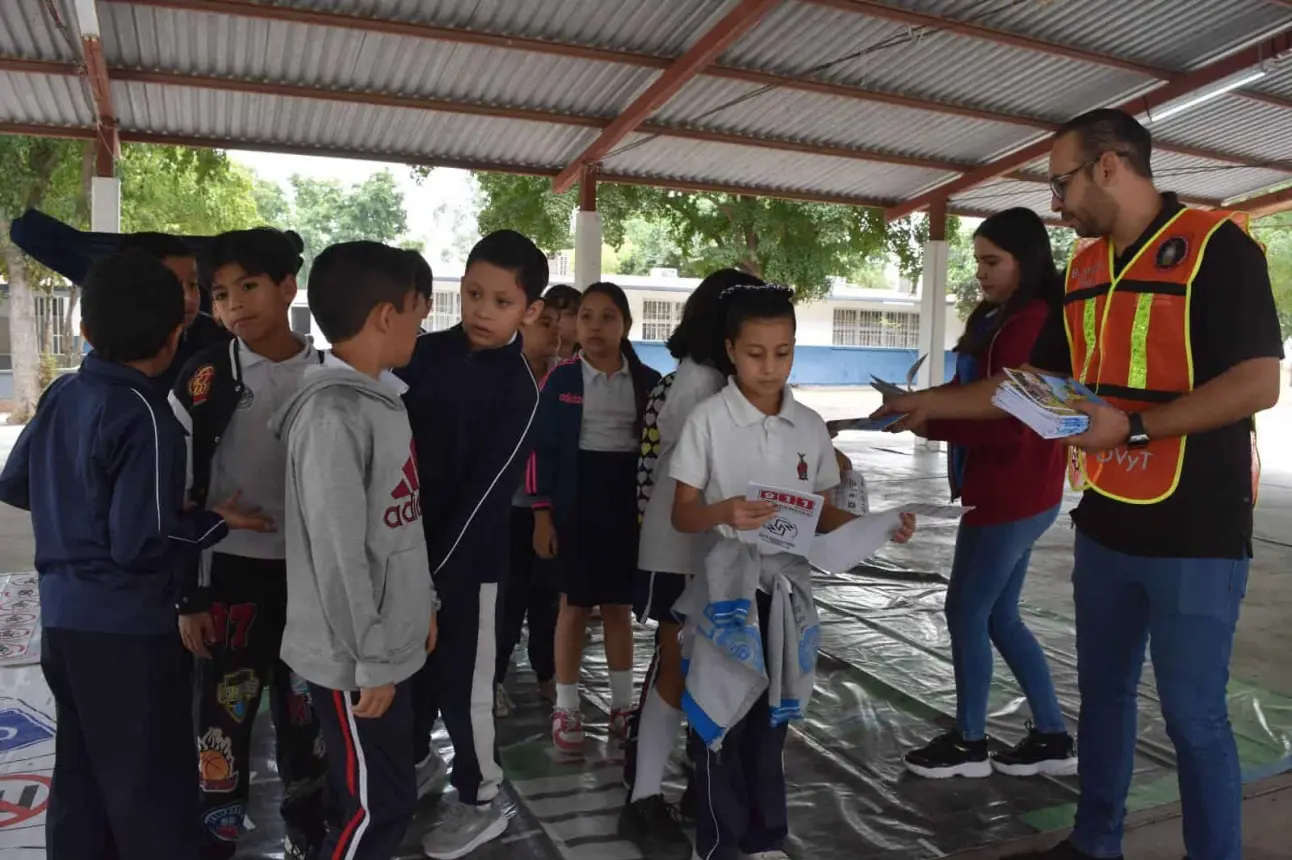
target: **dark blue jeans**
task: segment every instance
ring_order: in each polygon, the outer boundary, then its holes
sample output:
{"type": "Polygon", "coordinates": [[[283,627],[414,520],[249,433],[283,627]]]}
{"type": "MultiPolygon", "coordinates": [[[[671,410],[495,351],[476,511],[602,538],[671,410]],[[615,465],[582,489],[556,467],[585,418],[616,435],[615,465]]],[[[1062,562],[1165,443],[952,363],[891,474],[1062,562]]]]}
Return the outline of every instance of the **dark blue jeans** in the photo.
{"type": "Polygon", "coordinates": [[[1185,842],[1190,860],[1241,860],[1241,772],[1226,703],[1229,659],[1249,567],[1249,560],[1137,557],[1115,552],[1077,533],[1073,576],[1081,708],[1079,732],[1081,794],[1072,838],[1077,847],[1098,859],[1121,855],[1124,807],[1133,771],[1137,724],[1137,688],[1148,643],[1166,728],[1176,750],[1185,842]]]}
{"type": "Polygon", "coordinates": [[[1048,734],[1066,731],[1043,652],[1019,615],[1018,604],[1034,543],[1056,519],[1059,506],[1024,520],[987,526],[960,525],[945,609],[951,640],[957,691],[957,727],[967,740],[985,739],[989,691],[993,668],[993,642],[1026,694],[1037,730],[1048,734]]]}

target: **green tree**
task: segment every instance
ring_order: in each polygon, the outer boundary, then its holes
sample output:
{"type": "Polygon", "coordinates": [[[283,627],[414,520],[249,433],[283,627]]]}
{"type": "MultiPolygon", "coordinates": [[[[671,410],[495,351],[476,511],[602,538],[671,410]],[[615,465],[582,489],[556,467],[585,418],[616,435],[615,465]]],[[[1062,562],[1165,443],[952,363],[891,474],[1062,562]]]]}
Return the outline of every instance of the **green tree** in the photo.
{"type": "Polygon", "coordinates": [[[1252,234],[1265,248],[1271,284],[1284,338],[1292,336],[1292,212],[1283,212],[1257,220],[1253,225],[1252,234]]]}
{"type": "MultiPolygon", "coordinates": [[[[806,300],[828,294],[830,276],[848,273],[876,256],[894,255],[906,277],[918,278],[927,223],[921,217],[886,226],[881,211],[857,207],[790,201],[739,194],[689,192],[601,183],[597,203],[606,243],[622,249],[637,218],[661,226],[676,252],[680,271],[697,275],[724,266],[735,266],[765,278],[794,285],[806,300]]],[[[571,246],[571,220],[577,201],[577,190],[554,195],[547,178],[477,173],[483,203],[478,222],[482,233],[507,226],[525,233],[550,253],[571,246]]],[[[650,258],[670,259],[659,247],[645,246],[629,259],[634,271],[648,270],[650,258]]]]}
{"type": "Polygon", "coordinates": [[[293,228],[290,222],[291,204],[280,184],[256,177],[253,181],[252,192],[262,224],[284,230],[293,228]]]}
{"type": "Polygon", "coordinates": [[[8,309],[14,393],[10,422],[19,423],[26,420],[34,409],[41,390],[40,334],[37,330],[35,291],[44,288],[42,272],[8,239],[11,222],[29,208],[40,208],[56,217],[82,223],[88,216],[87,196],[89,156],[86,143],[44,138],[0,136],[0,164],[5,165],[0,180],[0,258],[9,288],[8,309]]]}
{"type": "MultiPolygon", "coordinates": [[[[407,232],[407,219],[403,194],[389,170],[383,170],[373,174],[361,183],[346,186],[335,180],[317,179],[295,175],[290,176],[291,207],[279,213],[303,239],[305,264],[300,276],[303,283],[313,258],[329,245],[340,242],[367,240],[394,243],[407,232]]],[[[263,189],[258,194],[268,207],[274,205],[263,189]]]]}
{"type": "Polygon", "coordinates": [[[253,227],[265,223],[255,192],[255,180],[249,171],[229,159],[226,153],[217,150],[138,144],[124,144],[118,167],[121,182],[122,232],[156,231],[180,235],[206,235],[253,227]]]}

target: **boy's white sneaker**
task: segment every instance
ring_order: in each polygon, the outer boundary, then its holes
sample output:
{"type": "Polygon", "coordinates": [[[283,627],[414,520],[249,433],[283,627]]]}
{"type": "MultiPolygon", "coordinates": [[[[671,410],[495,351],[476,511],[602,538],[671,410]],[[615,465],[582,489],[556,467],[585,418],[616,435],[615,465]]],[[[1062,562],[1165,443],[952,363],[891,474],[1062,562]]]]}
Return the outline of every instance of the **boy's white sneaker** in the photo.
{"type": "Polygon", "coordinates": [[[576,709],[567,709],[557,708],[552,713],[551,732],[553,743],[558,752],[565,754],[581,754],[585,739],[582,723],[581,713],[576,709]]]}
{"type": "Polygon", "coordinates": [[[419,800],[429,794],[442,792],[447,783],[448,765],[433,746],[427,757],[415,766],[417,785],[417,796],[419,800]]]}
{"type": "Polygon", "coordinates": [[[436,825],[423,839],[421,844],[426,855],[434,860],[456,860],[469,854],[485,844],[500,837],[507,830],[508,820],[498,797],[490,802],[478,805],[470,805],[455,800],[448,803],[444,815],[436,825]]]}

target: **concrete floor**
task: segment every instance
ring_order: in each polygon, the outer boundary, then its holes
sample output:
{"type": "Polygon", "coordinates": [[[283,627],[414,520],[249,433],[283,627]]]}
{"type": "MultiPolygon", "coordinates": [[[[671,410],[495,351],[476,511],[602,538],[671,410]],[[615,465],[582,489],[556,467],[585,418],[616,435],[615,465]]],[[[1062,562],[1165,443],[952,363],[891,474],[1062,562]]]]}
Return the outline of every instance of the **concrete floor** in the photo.
{"type": "MultiPolygon", "coordinates": [[[[1292,698],[1292,530],[1292,446],[1282,442],[1292,437],[1292,396],[1259,419],[1264,470],[1256,521],[1257,547],[1231,668],[1234,681],[1252,687],[1253,707],[1259,714],[1270,694],[1292,698]]],[[[1282,775],[1249,784],[1245,823],[1245,858],[1251,860],[1290,860],[1292,849],[1292,776],[1282,775]]],[[[1024,598],[1031,607],[1067,618],[1072,616],[1070,576],[1072,535],[1064,516],[1037,545],[1024,598]]],[[[1127,856],[1149,860],[1179,860],[1183,855],[1176,807],[1166,806],[1135,813],[1128,837],[1127,856]]],[[[937,482],[946,474],[943,455],[912,445],[908,437],[876,440],[873,434],[845,434],[838,442],[846,452],[880,444],[910,458],[910,467],[921,481],[937,482]]],[[[31,570],[33,547],[29,518],[23,513],[0,505],[0,571],[31,570]]],[[[799,397],[829,419],[862,416],[877,406],[878,397],[869,389],[808,389],[799,391],[799,397]]],[[[950,559],[945,540],[931,550],[913,551],[909,562],[914,569],[945,573],[950,559]]],[[[974,858],[1002,857],[1054,840],[1050,835],[963,855],[974,858]]],[[[0,463],[17,437],[17,429],[0,425],[0,463]]],[[[902,487],[882,489],[886,476],[867,472],[866,478],[884,495],[902,496],[902,487]]],[[[1292,712],[1273,715],[1284,725],[1292,724],[1292,712]]]]}

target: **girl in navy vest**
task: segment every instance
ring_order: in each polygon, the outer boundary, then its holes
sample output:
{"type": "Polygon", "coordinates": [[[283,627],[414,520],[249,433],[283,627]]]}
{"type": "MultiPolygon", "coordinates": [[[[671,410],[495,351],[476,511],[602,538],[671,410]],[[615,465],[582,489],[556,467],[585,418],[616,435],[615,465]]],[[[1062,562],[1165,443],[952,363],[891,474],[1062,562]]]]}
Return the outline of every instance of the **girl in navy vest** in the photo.
{"type": "Polygon", "coordinates": [[[578,682],[584,638],[592,608],[600,606],[611,688],[611,731],[623,735],[632,705],[632,628],[631,609],[638,544],[636,481],[641,423],[647,395],[661,375],[641,363],[627,337],[632,323],[627,297],[617,285],[603,281],[589,286],[581,298],[576,321],[580,353],[555,368],[546,380],[540,398],[535,455],[530,471],[530,492],[535,498],[534,550],[540,557],[558,559],[562,596],[555,641],[557,701],[552,721],[552,740],[560,753],[580,752],[584,738],[578,698],[578,682]]]}

